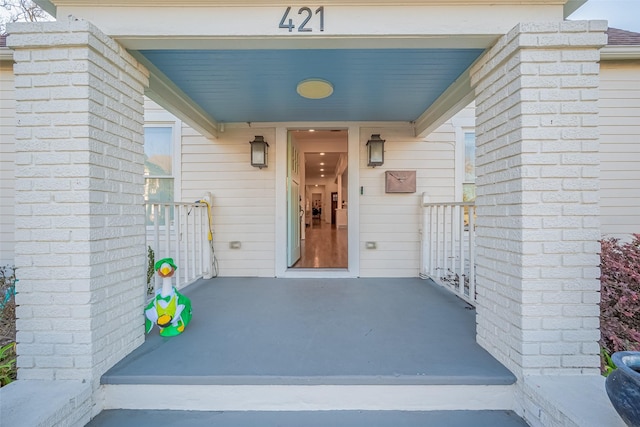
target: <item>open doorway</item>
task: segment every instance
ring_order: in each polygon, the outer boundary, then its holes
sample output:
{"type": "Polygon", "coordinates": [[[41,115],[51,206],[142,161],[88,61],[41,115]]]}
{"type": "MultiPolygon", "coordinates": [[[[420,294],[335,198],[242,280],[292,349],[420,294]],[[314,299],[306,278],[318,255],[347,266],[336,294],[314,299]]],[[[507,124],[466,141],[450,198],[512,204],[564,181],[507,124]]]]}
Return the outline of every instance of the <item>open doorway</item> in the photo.
{"type": "MultiPolygon", "coordinates": [[[[346,130],[294,130],[289,132],[290,153],[297,152],[300,157],[299,161],[300,167],[299,175],[300,189],[298,197],[300,202],[300,257],[288,267],[296,269],[348,269],[348,224],[347,220],[348,198],[348,134],[346,130]]],[[[291,214],[288,226],[289,236],[295,236],[296,221],[291,214]]],[[[293,205],[292,194],[289,194],[289,204],[291,212],[295,209],[293,205]]],[[[288,244],[295,247],[296,243],[288,239],[288,244]]]]}

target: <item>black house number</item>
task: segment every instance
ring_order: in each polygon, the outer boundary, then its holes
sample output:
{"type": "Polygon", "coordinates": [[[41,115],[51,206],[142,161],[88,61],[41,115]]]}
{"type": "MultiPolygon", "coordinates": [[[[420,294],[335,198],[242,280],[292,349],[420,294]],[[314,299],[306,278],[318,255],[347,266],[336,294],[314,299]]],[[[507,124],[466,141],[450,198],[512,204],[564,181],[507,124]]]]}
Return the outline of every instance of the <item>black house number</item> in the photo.
{"type": "Polygon", "coordinates": [[[292,33],[296,26],[294,23],[294,17],[297,22],[302,21],[297,28],[297,32],[311,32],[314,30],[309,26],[311,20],[315,17],[319,18],[319,31],[324,32],[324,6],[320,6],[314,11],[308,7],[301,7],[297,13],[300,16],[288,17],[291,11],[291,7],[287,7],[279,24],[279,28],[289,29],[287,30],[292,33]]]}

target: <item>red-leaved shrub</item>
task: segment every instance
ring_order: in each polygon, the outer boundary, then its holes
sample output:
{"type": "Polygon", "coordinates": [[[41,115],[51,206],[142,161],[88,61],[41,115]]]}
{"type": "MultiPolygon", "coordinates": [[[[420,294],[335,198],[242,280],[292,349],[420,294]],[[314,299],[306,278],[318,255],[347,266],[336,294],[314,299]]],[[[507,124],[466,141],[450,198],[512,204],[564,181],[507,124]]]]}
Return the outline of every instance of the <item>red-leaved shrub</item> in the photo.
{"type": "Polygon", "coordinates": [[[632,242],[622,243],[618,239],[610,238],[601,241],[601,308],[600,312],[601,330],[601,346],[610,354],[619,351],[640,351],[640,234],[633,234],[632,242]]]}

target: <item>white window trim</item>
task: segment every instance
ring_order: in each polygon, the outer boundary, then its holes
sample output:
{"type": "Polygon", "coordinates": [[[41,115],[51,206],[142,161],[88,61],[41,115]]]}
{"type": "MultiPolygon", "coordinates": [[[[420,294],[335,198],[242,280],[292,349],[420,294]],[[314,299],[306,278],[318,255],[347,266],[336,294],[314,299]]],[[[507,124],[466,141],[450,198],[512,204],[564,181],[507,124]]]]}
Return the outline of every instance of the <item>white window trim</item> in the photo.
{"type": "Polygon", "coordinates": [[[475,118],[470,117],[468,118],[454,118],[452,121],[455,133],[455,189],[454,196],[456,202],[463,202],[463,190],[465,162],[465,133],[475,133],[475,118]]]}
{"type": "Polygon", "coordinates": [[[182,122],[178,119],[171,115],[170,115],[174,120],[145,121],[144,127],[147,128],[161,127],[172,128],[172,176],[174,180],[174,201],[180,201],[182,196],[181,187],[181,157],[182,127],[182,122]]]}

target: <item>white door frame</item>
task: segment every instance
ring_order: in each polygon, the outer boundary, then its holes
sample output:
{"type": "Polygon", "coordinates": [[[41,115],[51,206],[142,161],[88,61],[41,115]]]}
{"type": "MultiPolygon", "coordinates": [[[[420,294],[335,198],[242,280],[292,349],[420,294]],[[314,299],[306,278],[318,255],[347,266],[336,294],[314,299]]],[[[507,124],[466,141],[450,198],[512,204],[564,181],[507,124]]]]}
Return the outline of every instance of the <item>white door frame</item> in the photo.
{"type": "Polygon", "coordinates": [[[288,131],[293,127],[283,126],[276,127],[275,161],[275,190],[276,194],[275,201],[276,222],[275,227],[275,277],[296,278],[339,278],[358,277],[360,269],[359,220],[359,188],[360,142],[360,127],[343,123],[315,123],[297,124],[295,128],[305,127],[316,128],[334,128],[339,127],[348,129],[348,227],[348,269],[313,269],[287,268],[287,151],[288,131]]]}

